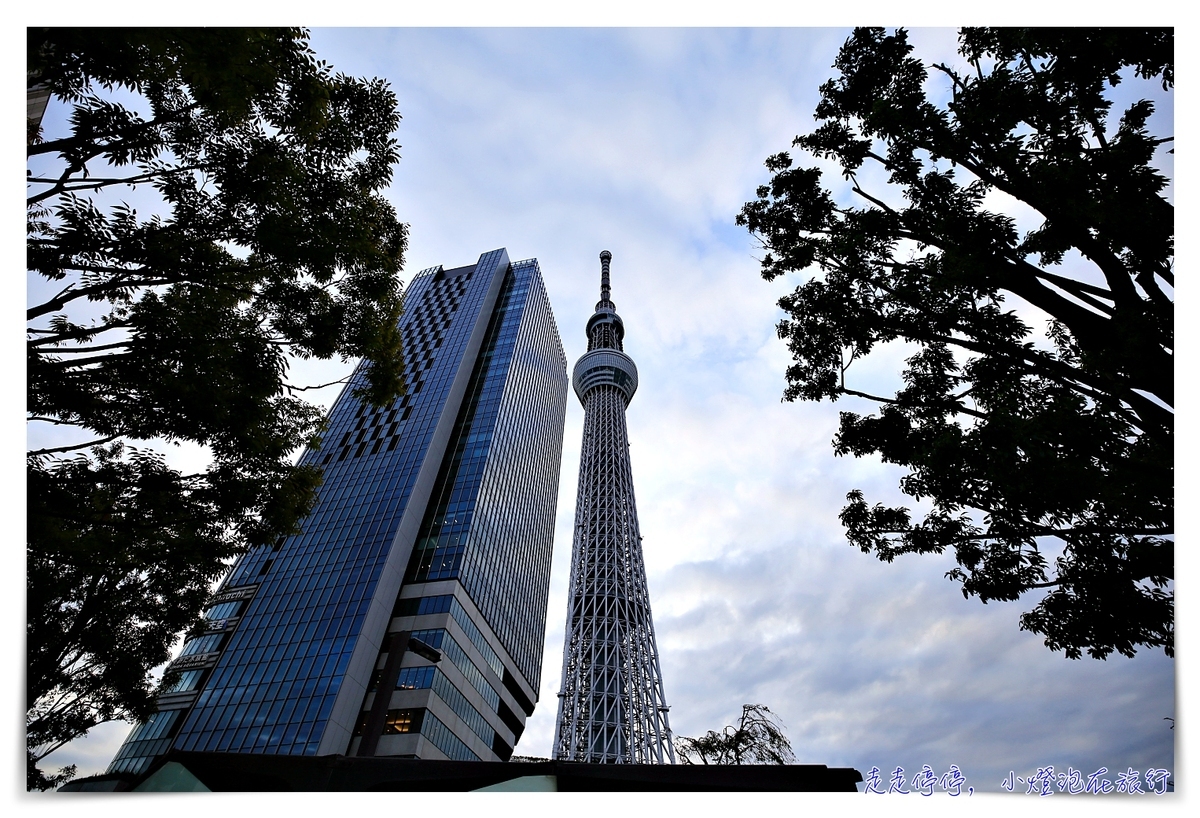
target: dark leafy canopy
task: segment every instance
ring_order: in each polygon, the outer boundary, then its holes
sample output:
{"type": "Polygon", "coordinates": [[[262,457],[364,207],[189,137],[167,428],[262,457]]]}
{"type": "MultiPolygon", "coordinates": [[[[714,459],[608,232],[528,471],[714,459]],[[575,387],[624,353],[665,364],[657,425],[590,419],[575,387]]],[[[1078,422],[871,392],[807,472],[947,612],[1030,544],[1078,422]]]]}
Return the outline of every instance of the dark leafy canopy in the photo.
{"type": "Polygon", "coordinates": [[[676,739],[676,751],[686,764],[786,764],[794,762],[794,755],[789,741],[782,731],[778,718],[767,706],[759,704],[744,704],[737,726],[729,725],[719,732],[710,730],[699,738],[680,737],[676,739]]]}
{"type": "Polygon", "coordinates": [[[150,669],[164,662],[177,634],[196,619],[214,581],[241,550],[291,533],[313,504],[321,473],[291,464],[291,453],[320,429],[321,415],[287,379],[287,357],[365,357],[373,362],[363,394],[375,404],[392,400],[402,389],[397,321],[406,230],[381,194],[398,159],[396,99],[384,82],[337,76],[309,50],[306,32],[291,30],[50,29],[29,31],[30,85],[47,83],[54,97],[71,105],[69,132],[30,140],[28,257],[35,303],[28,309],[28,411],[34,426],[76,430],[69,445],[49,446],[28,453],[28,733],[31,787],[53,783],[35,767],[37,760],[104,720],[145,717],[153,707],[150,669]],[[130,443],[155,439],[201,444],[212,454],[210,467],[186,476],[130,443]],[[127,195],[153,213],[143,216],[122,200],[127,195]]]}
{"type": "Polygon", "coordinates": [[[1173,32],[1124,29],[962,29],[959,42],[970,72],[934,65],[953,92],[944,109],[925,98],[926,71],[903,32],[861,28],[845,42],[834,66],[841,74],[822,86],[815,131],[795,139],[796,147],[839,164],[860,206],[839,204],[821,185],[820,170],[794,167],[786,152],[767,159],[773,177],[737,218],[764,242],[763,277],[817,269],[780,303],[789,316],[778,326],[794,357],[785,398],[815,400],[849,395],[879,402],[877,415],[844,412],[834,446],[838,454],[873,454],[910,470],[900,483],[905,494],[932,502],[932,510],[917,523],[906,509],[870,505],[858,490],[840,515],[852,544],[889,562],[902,553],[954,552],[958,566],[947,575],[980,600],[1013,600],[1034,589],[1051,589],[1020,623],[1069,657],[1133,654],[1138,644],[1173,651],[1173,209],[1163,194],[1168,182],[1153,163],[1171,137],[1147,132],[1152,103],[1143,99],[1117,112],[1106,93],[1131,74],[1173,87],[1173,32]],[[897,338],[915,346],[895,395],[872,395],[847,378],[852,363],[897,338]],[[1001,191],[1037,212],[1042,224],[1022,234],[1012,219],[984,203],[991,191],[1001,191]],[[1050,316],[1041,340],[1011,307],[1022,299],[1050,316]],[[867,166],[881,168],[891,187],[887,193],[859,185],[867,166]]]}

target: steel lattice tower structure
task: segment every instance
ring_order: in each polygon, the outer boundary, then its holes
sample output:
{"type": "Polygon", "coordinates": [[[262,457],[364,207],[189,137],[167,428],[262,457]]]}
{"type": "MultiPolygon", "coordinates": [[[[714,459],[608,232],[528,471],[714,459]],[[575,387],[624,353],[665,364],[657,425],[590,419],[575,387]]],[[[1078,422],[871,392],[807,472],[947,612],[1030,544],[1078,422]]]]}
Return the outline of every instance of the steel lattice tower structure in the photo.
{"type": "Polygon", "coordinates": [[[676,763],[648,595],[629,456],[625,411],[637,387],[637,368],[623,350],[624,326],[610,298],[610,251],[601,252],[601,298],[587,325],[588,351],[575,365],[572,382],[585,411],[574,535],[562,679],[554,749],[555,759],[595,763],[676,763]]]}

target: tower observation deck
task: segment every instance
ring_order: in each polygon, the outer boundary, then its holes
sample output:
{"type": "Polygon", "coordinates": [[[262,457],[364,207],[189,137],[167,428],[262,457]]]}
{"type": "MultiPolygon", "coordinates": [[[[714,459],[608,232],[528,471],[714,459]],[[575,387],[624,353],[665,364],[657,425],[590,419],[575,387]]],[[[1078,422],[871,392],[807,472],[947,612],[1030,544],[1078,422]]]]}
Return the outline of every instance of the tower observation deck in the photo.
{"type": "Polygon", "coordinates": [[[588,350],[575,365],[572,385],[585,410],[561,687],[554,745],[555,759],[594,763],[676,763],[650,608],[630,464],[625,411],[638,386],[636,364],[623,350],[624,325],[610,298],[610,251],[601,252],[601,298],[587,324],[588,350]]]}

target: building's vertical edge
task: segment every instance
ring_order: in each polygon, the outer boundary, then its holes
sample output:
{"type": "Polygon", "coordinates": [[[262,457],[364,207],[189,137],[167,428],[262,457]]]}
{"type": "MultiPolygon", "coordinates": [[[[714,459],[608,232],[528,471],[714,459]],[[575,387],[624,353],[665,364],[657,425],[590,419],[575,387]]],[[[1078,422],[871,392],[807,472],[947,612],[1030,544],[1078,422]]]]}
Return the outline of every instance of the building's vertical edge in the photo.
{"type": "Polygon", "coordinates": [[[545,628],[568,387],[566,360],[537,260],[516,263],[534,266],[498,416],[461,579],[513,661],[514,679],[531,702],[539,700],[542,650],[545,628]],[[480,596],[480,572],[486,565],[491,572],[498,567],[510,569],[505,593],[517,596],[522,602],[499,607],[494,596],[480,596]],[[527,632],[538,632],[536,648],[530,645],[527,632]],[[523,570],[516,570],[516,561],[526,561],[523,570]],[[514,514],[514,502],[521,510],[514,514]]]}
{"type": "MultiPolygon", "coordinates": [[[[440,610],[450,598],[458,602],[448,611],[467,641],[454,636],[461,661],[466,642],[473,642],[496,677],[490,682],[483,678],[474,680],[490,686],[500,701],[493,700],[466,677],[454,683],[455,671],[448,666],[440,668],[431,679],[425,673],[409,674],[409,681],[421,687],[398,686],[392,693],[389,710],[420,705],[434,721],[430,730],[442,738],[433,740],[450,758],[507,759],[521,729],[500,705],[514,665],[486,622],[460,584],[459,567],[465,551],[469,555],[466,533],[472,513],[461,504],[474,505],[480,490],[477,482],[490,457],[479,458],[478,445],[466,446],[469,438],[487,449],[494,443],[495,422],[512,355],[513,340],[502,340],[520,324],[527,288],[517,282],[528,280],[528,262],[517,262],[508,267],[456,419],[437,478],[416,537],[416,545],[431,544],[424,554],[414,547],[401,592],[402,598],[432,597],[431,605],[440,610]],[[437,679],[444,674],[454,692],[436,691],[437,679]],[[445,516],[453,505],[457,510],[445,516]]],[[[412,752],[411,744],[401,736],[382,737],[375,755],[412,752]]],[[[420,672],[426,661],[411,654],[404,657],[404,667],[420,672]]],[[[431,633],[429,645],[438,648],[442,637],[431,633]]],[[[393,620],[393,631],[408,627],[393,620]]],[[[420,603],[410,611],[421,618],[420,603]]],[[[368,707],[379,691],[363,700],[368,707]]],[[[520,506],[509,506],[512,513],[520,514],[520,506]]],[[[359,743],[353,740],[349,749],[354,752],[359,743]]],[[[439,615],[444,626],[447,610],[439,615]]]]}
{"type": "Polygon", "coordinates": [[[373,669],[390,621],[392,609],[399,593],[406,567],[452,431],[509,262],[506,250],[502,248],[497,251],[481,254],[474,276],[490,276],[488,290],[475,316],[475,325],[457,367],[454,380],[446,399],[383,568],[375,587],[373,597],[318,747],[317,755],[345,753],[349,745],[373,669]],[[487,256],[492,256],[493,268],[487,271],[483,266],[487,256]]]}

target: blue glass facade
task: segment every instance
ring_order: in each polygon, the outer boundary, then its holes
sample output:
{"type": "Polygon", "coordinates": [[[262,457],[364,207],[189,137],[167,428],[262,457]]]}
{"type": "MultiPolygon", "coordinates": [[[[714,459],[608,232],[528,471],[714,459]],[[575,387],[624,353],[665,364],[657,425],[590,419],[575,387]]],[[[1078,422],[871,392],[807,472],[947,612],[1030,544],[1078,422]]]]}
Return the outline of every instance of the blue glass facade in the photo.
{"type": "MultiPolygon", "coordinates": [[[[199,690],[159,705],[187,711],[175,719],[173,747],[180,750],[288,754],[346,753],[403,586],[437,581],[438,594],[447,595],[445,579],[459,580],[450,596],[465,594],[480,621],[471,623],[501,667],[491,666],[483,650],[476,664],[496,673],[496,680],[470,679],[463,692],[481,704],[479,688],[495,691],[514,671],[534,693],[538,688],[566,393],[566,363],[536,260],[509,263],[505,250],[484,253],[473,266],[424,270],[409,285],[402,322],[407,394],[380,410],[361,403],[351,393],[364,374],[361,365],[332,408],[322,446],[305,451],[301,462],[320,464],[326,473],[317,504],[298,535],[248,553],[234,567],[207,614],[210,633],[188,641],[175,665],[198,673],[188,677],[199,690]]],[[[428,714],[414,722],[433,745],[466,758],[458,743],[473,741],[456,721],[428,714]]],[[[469,719],[475,734],[491,736],[485,719],[441,678],[431,689],[469,719]]],[[[109,770],[137,772],[135,760],[147,756],[135,729],[109,770]]],[[[163,737],[155,731],[155,753],[162,753],[163,737]]]]}
{"type": "Polygon", "coordinates": [[[551,550],[545,544],[552,540],[555,508],[545,500],[556,495],[561,456],[561,432],[556,446],[547,446],[546,427],[563,428],[565,403],[559,404],[554,372],[566,372],[566,362],[535,260],[513,264],[506,279],[459,418],[406,574],[406,583],[458,578],[535,690],[540,686],[540,665],[545,626],[545,599],[548,593],[551,550]],[[506,392],[526,396],[523,401],[505,400],[506,392]]]}

